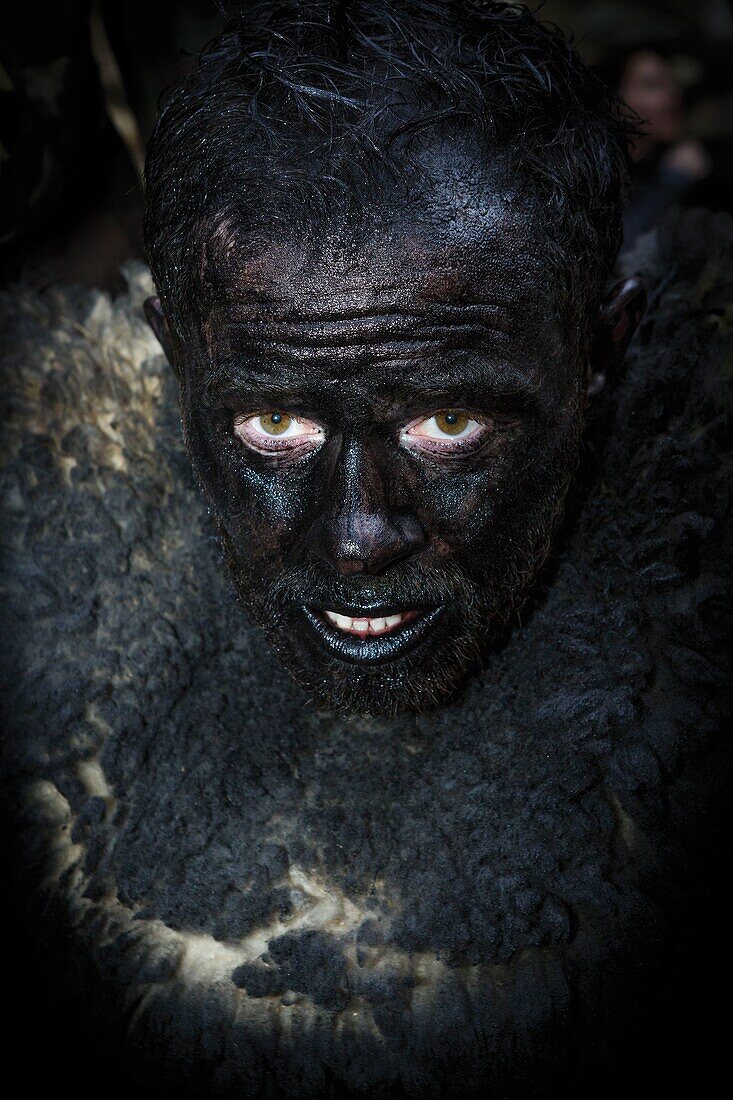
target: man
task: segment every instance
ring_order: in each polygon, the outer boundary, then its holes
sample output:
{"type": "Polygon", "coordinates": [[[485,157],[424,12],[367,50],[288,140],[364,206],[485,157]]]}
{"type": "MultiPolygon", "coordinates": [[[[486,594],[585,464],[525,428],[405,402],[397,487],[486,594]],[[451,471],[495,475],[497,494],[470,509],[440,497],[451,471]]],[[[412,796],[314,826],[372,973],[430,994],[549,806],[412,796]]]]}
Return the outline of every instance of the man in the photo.
{"type": "Polygon", "coordinates": [[[619,244],[626,157],[624,127],[609,94],[558,34],[539,25],[528,11],[493,3],[424,4],[400,2],[259,6],[229,27],[204,53],[200,67],[173,89],[147,153],[146,241],[160,298],[149,302],[149,318],[178,373],[184,433],[196,473],[214,515],[238,593],[296,678],[327,705],[347,711],[392,713],[406,708],[426,709],[444,700],[501,636],[548,553],[577,458],[588,388],[597,388],[620,360],[644,305],[638,279],[606,288],[619,244]]]}
{"type": "Polygon", "coordinates": [[[311,14],[258,10],[225,35],[171,100],[150,150],[148,240],[160,301],[147,309],[177,371],[186,441],[241,595],[320,707],[290,679],[234,604],[178,436],[174,379],[141,315],[149,274],[131,270],[128,295],[17,292],[1,303],[9,332],[5,539],[10,551],[2,636],[17,877],[46,951],[18,953],[39,963],[36,1005],[48,1006],[48,974],[77,996],[76,1011],[51,1010],[51,1037],[89,1012],[82,1054],[114,1047],[105,1077],[131,1072],[130,1094],[319,1098],[614,1095],[631,1080],[646,1087],[709,1066],[709,1027],[717,1011],[699,958],[725,935],[720,827],[728,797],[724,730],[729,464],[719,453],[729,419],[731,227],[724,217],[672,221],[636,260],[650,286],[650,307],[622,378],[612,373],[641,306],[637,280],[604,292],[618,238],[623,136],[603,92],[562,42],[522,13],[496,7],[367,5],[311,14]],[[576,458],[587,394],[610,382],[595,400],[578,492],[543,594],[505,645],[495,645],[546,550],[576,458]],[[480,654],[488,667],[447,698],[480,654]],[[406,714],[361,717],[336,711],[407,709],[406,714]]]}

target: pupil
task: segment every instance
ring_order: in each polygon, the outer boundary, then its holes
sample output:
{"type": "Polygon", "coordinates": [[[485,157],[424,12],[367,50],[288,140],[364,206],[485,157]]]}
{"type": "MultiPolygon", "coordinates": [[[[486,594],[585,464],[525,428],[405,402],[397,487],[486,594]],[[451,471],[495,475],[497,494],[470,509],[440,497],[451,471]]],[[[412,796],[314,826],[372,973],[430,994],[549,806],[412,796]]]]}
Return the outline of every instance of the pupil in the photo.
{"type": "Polygon", "coordinates": [[[277,424],[281,423],[282,419],[282,414],[278,412],[273,412],[270,418],[273,424],[277,424]]]}
{"type": "Polygon", "coordinates": [[[456,413],[452,412],[447,412],[444,417],[446,423],[450,425],[454,425],[457,421],[458,418],[456,413]]]}

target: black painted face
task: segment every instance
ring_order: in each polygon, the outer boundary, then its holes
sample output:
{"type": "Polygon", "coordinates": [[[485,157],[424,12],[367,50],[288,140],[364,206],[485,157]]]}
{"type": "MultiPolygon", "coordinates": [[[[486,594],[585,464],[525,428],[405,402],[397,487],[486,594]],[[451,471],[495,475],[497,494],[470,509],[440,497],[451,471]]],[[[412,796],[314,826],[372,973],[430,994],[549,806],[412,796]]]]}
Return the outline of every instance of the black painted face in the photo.
{"type": "Polygon", "coordinates": [[[182,380],[182,408],[188,448],[218,521],[236,588],[292,673],[321,701],[341,709],[372,713],[430,707],[445,698],[478,662],[521,598],[546,554],[575,463],[586,374],[569,354],[549,272],[531,218],[511,193],[503,195],[480,170],[442,166],[440,186],[408,212],[362,218],[357,225],[336,225],[328,239],[282,240],[264,248],[210,249],[208,276],[220,290],[201,332],[201,353],[175,349],[182,380]]]}

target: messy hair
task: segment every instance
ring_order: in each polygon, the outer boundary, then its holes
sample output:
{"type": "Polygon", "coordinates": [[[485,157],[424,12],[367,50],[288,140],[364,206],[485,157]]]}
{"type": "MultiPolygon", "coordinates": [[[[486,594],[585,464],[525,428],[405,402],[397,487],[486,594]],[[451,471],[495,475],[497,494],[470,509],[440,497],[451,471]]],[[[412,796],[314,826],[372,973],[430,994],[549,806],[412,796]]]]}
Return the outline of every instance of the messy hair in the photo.
{"type": "Polygon", "coordinates": [[[396,185],[415,145],[439,134],[469,135],[505,162],[515,190],[542,204],[542,234],[574,318],[589,316],[611,271],[619,248],[627,164],[628,127],[611,91],[584,63],[558,29],[542,23],[525,7],[488,0],[308,0],[302,3],[254,3],[228,21],[221,34],[202,50],[198,66],[171,89],[149,145],[146,166],[145,242],[153,276],[170,318],[201,301],[201,254],[208,238],[234,231],[256,238],[337,216],[340,209],[368,205],[386,178],[396,185]]]}

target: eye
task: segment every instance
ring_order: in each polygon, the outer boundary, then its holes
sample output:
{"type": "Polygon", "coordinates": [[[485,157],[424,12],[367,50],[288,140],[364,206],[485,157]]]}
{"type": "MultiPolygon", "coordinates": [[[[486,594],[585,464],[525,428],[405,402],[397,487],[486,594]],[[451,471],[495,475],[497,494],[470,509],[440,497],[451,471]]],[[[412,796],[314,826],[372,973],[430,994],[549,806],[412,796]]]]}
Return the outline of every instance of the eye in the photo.
{"type": "Polygon", "coordinates": [[[234,434],[248,447],[260,453],[274,453],[283,451],[310,450],[320,447],[325,439],[325,430],[315,422],[278,410],[272,410],[254,415],[242,415],[235,417],[233,424],[234,434]]]}
{"type": "Polygon", "coordinates": [[[400,443],[405,446],[435,451],[456,451],[466,445],[478,443],[490,429],[490,424],[472,418],[464,411],[456,409],[447,409],[435,413],[429,417],[413,421],[400,431],[400,443]]]}

